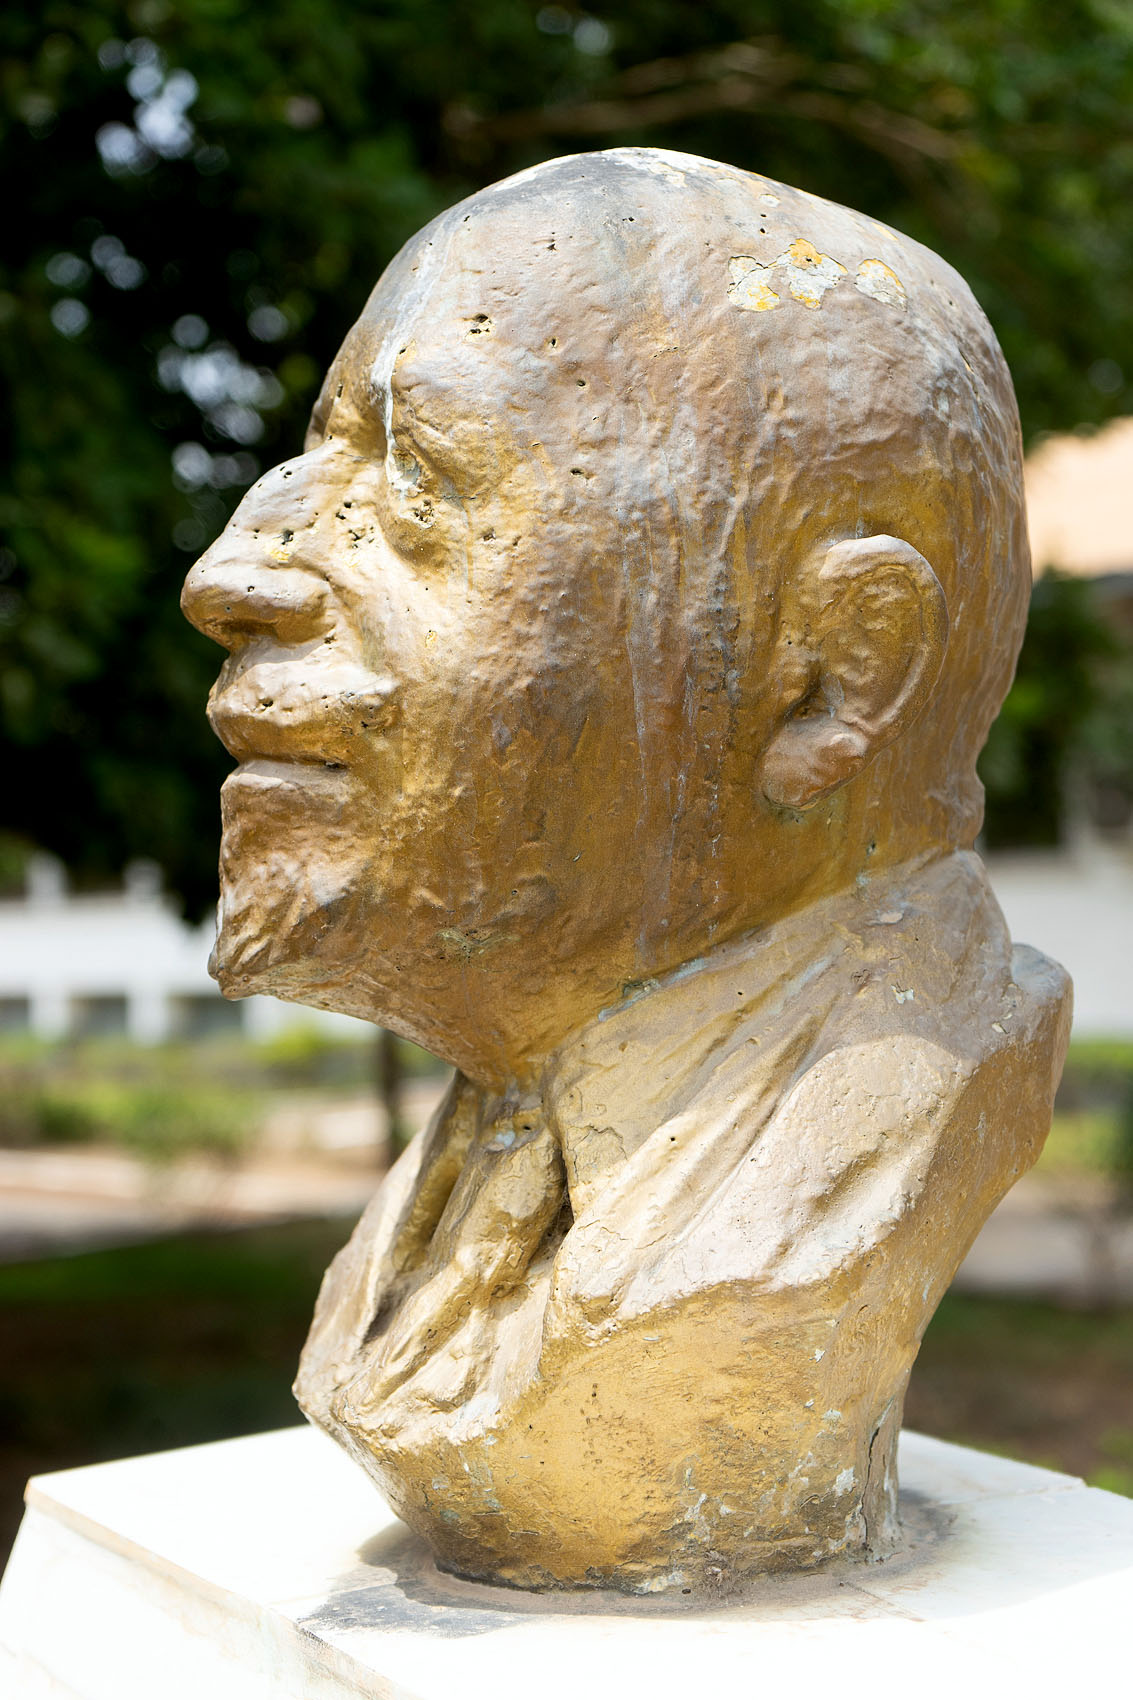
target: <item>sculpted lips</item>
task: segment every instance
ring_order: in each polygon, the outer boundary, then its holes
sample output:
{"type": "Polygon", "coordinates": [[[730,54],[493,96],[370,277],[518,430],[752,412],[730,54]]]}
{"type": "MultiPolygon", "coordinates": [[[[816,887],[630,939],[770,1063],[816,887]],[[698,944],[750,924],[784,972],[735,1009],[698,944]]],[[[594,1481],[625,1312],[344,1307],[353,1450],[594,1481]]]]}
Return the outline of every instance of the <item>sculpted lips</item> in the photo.
{"type": "Polygon", "coordinates": [[[208,706],[212,726],[229,753],[240,762],[260,760],[346,766],[364,756],[367,737],[387,730],[397,716],[397,685],[353,663],[307,665],[291,656],[260,660],[228,676],[228,668],[222,673],[208,706]]]}

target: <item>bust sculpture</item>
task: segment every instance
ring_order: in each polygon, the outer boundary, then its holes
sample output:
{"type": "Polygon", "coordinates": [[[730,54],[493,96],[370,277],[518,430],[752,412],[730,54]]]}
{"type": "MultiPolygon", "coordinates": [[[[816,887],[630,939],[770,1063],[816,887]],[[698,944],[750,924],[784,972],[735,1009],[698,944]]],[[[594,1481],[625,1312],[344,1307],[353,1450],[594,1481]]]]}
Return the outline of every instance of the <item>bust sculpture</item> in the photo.
{"type": "Polygon", "coordinates": [[[868,218],[747,172],[683,155],[633,147],[552,161],[471,197],[410,241],[384,274],[326,378],[303,453],[260,479],[186,583],[187,615],[229,650],[209,711],[238,767],[223,789],[222,896],[214,972],[229,996],[265,992],[384,1023],[456,1065],[444,1105],[396,1164],[326,1278],[296,1384],[301,1407],[369,1472],[446,1569],[530,1588],[724,1589],[753,1573],[887,1551],[895,1536],[894,1450],[908,1375],[926,1324],[980,1225],[1041,1146],[1066,1042],[1070,988],[1060,968],[1010,940],[974,849],[983,803],[974,763],[1012,675],[1030,591],[1018,422],[1010,380],[993,334],[965,284],[936,255],[868,218]]]}

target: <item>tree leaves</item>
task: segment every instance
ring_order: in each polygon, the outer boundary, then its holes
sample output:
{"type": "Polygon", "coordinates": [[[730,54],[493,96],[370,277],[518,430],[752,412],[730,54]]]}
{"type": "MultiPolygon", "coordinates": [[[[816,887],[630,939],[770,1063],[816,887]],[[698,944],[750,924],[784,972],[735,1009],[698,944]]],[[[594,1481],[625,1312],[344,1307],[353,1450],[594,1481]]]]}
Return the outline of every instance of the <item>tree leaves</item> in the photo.
{"type": "Polygon", "coordinates": [[[63,854],[90,878],[114,872],[128,855],[156,855],[196,910],[212,897],[216,785],[227,763],[203,723],[203,698],[218,657],[176,615],[178,581],[260,467],[296,450],[319,377],[384,264],[416,227],[473,188],[556,152],[642,141],[723,157],[859,207],[939,248],[970,281],[996,326],[1014,371],[1027,432],[1104,418],[1129,408],[1133,329],[1126,288],[1133,254],[1133,13],[1109,0],[991,0],[976,9],[933,0],[624,0],[609,16],[512,0],[279,0],[267,10],[216,0],[49,0],[0,17],[0,134],[9,222],[0,279],[0,373],[6,392],[0,518],[0,722],[12,751],[3,824],[63,854]]]}

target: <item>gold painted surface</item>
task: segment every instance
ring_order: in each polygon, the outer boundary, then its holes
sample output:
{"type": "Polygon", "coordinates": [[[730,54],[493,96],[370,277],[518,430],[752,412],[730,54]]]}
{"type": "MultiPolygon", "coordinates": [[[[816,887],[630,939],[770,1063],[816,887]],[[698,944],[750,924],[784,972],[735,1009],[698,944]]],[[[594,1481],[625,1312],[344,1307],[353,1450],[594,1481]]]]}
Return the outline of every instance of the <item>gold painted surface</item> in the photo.
{"type": "Polygon", "coordinates": [[[857,214],[728,167],[656,150],[625,149],[548,163],[455,206],[412,241],[384,274],[326,379],[303,454],[262,477],[186,583],[186,613],[229,650],[209,710],[238,767],[223,789],[222,901],[214,970],[228,996],[262,991],[369,1018],[421,1041],[458,1069],[447,1103],[391,1173],[325,1282],[296,1386],[303,1409],[341,1441],[451,1569],[524,1586],[723,1589],[759,1570],[810,1566],[839,1551],[882,1554],[895,1538],[893,1451],[904,1389],[924,1326],[980,1224],[1043,1143],[1069,1022],[1069,987],[1061,969],[1009,939],[972,847],[982,814],[974,761],[1011,677],[1029,590],[1017,414],[1001,352],[966,286],[938,257],[857,214]]]}

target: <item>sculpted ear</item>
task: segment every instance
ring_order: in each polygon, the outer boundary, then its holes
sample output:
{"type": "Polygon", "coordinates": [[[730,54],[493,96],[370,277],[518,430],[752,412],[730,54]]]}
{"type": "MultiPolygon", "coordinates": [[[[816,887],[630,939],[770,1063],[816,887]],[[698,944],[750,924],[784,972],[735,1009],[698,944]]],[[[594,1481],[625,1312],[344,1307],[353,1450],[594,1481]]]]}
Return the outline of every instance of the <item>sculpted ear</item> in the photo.
{"type": "Polygon", "coordinates": [[[891,536],[842,541],[828,548],[817,567],[804,568],[785,613],[777,655],[780,708],[777,726],[761,760],[759,782],[765,799],[777,806],[803,811],[854,777],[880,750],[900,736],[919,715],[932,692],[948,645],[948,614],[943,590],[931,566],[913,546],[891,536]]]}

